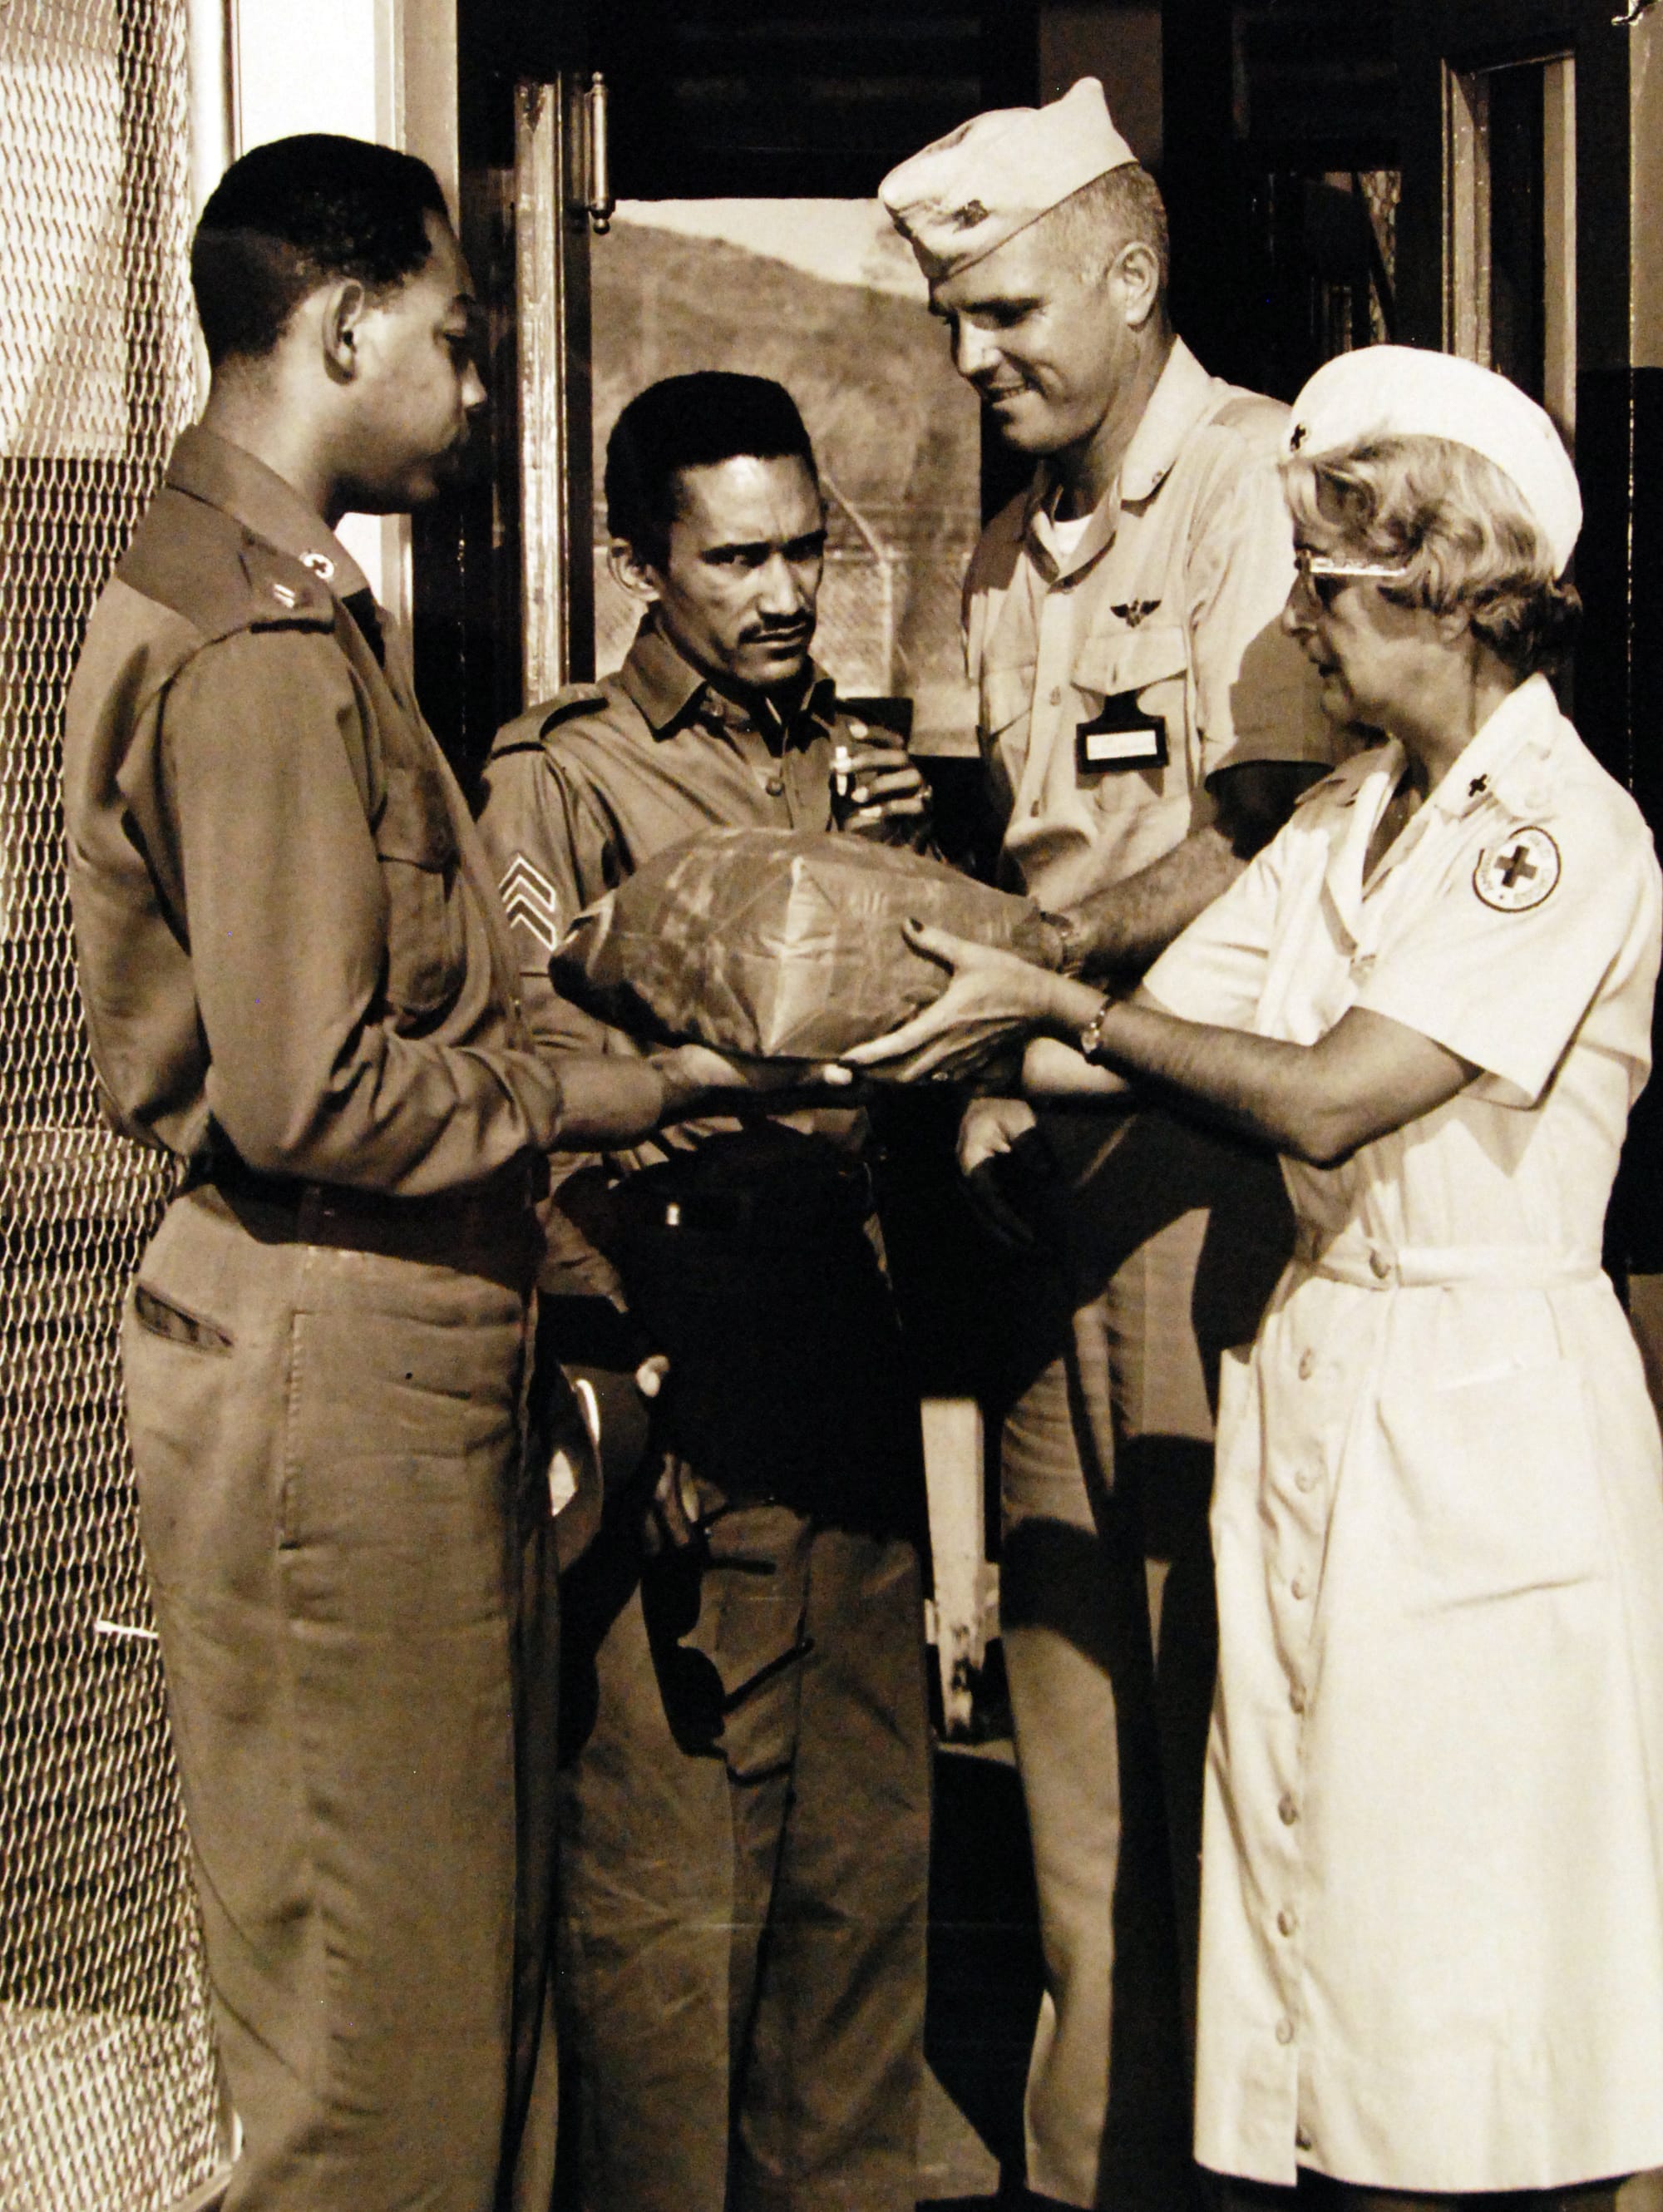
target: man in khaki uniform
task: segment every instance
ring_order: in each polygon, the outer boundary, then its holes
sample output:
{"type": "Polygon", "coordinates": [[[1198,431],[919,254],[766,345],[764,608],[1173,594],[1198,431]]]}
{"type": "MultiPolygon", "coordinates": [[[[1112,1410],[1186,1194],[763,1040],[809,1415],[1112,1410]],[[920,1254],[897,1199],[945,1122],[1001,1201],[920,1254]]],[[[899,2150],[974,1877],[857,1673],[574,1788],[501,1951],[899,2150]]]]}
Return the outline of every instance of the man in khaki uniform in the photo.
{"type": "MultiPolygon", "coordinates": [[[[588,1346],[585,1376],[625,1430],[630,1370],[644,1352],[669,1355],[658,1450],[625,1468],[592,1551],[568,1577],[558,1948],[560,2014],[579,2192],[586,2212],[903,2212],[914,2204],[923,2049],[930,1780],[918,1541],[924,1499],[919,1419],[875,1243],[864,1115],[844,1108],[743,1131],[711,1122],[577,1170],[556,1197],[621,1264],[622,1285],[575,1242],[543,1278],[556,1337],[588,1346]]],[[[825,510],[808,434],[788,393],[768,380],[709,371],[661,380],[630,400],[609,439],[606,489],[613,571],[644,615],[622,670],[534,708],[497,738],[480,825],[513,916],[529,1018],[557,1051],[573,1020],[549,984],[549,952],[572,916],[667,848],[717,825],[828,831],[836,753],[857,763],[846,833],[910,840],[926,823],[923,778],[903,751],[838,704],[834,681],[810,659],[824,550],[825,510]]]]}
{"type": "Polygon", "coordinates": [[[629,1141],[721,1072],[714,1054],[551,1065],[531,1048],[503,914],[460,793],[414,701],[404,658],[334,526],[348,508],[397,511],[438,495],[484,394],[472,362],[470,284],[434,175],[405,155],[321,135],[265,145],[234,165],[209,200],[194,244],[193,277],[213,374],[209,400],[94,614],[66,710],[64,806],[80,981],[106,1111],[117,1129],[175,1156],[183,1182],[143,1261],[124,1320],[123,1361],[145,1552],[197,1875],[221,2053],[243,2132],[228,2212],[494,2212],[519,2176],[527,2203],[548,2202],[549,2039],[542,2039],[551,1872],[555,1589],[548,1492],[519,1448],[529,1300],[542,1246],[532,1205],[556,1144],[629,1141]]]}
{"type": "MultiPolygon", "coordinates": [[[[917,252],[963,373],[1008,441],[1036,459],[1034,484],[992,521],[974,557],[966,586],[967,646],[991,791],[1004,816],[1001,875],[1054,913],[1064,963],[1132,975],[1235,876],[1332,758],[1312,672],[1276,626],[1294,571],[1277,465],[1284,408],[1210,376],[1173,332],[1165,309],[1167,231],[1157,189],[1115,131],[1095,79],[1047,107],[980,116],[885,179],[883,198],[917,252]]],[[[1187,2187],[1185,2025],[1191,2014],[1202,1757],[1213,1650],[1205,1518],[1217,1353],[1251,1334],[1286,1246],[1286,1207],[1272,1164],[1158,1113],[1131,1114],[1111,1135],[1006,1099],[972,1106],[960,1139],[962,1164],[994,1176],[1013,1146],[1029,1158],[1071,1322],[1035,1327],[1031,1383],[1010,1413],[1003,1441],[1002,1629],[1039,1888],[1047,1980],[1026,2103],[1029,2187],[1047,2200],[1168,2212],[1187,2187]]]]}

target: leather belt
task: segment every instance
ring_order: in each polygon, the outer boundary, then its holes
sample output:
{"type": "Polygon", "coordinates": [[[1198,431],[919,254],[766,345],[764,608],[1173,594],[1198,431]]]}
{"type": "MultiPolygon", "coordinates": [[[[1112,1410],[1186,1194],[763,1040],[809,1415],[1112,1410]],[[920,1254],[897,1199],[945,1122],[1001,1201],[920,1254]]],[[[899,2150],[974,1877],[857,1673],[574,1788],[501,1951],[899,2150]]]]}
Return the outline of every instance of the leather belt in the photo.
{"type": "Polygon", "coordinates": [[[483,1182],[464,1189],[411,1196],[269,1175],[251,1168],[238,1157],[221,1151],[191,1176],[185,1188],[209,1187],[217,1192],[250,1233],[259,1241],[295,1243],[357,1251],[448,1267],[524,1292],[535,1279],[544,1242],[535,1210],[539,1182],[547,1183],[545,1162],[519,1161],[483,1182]]]}

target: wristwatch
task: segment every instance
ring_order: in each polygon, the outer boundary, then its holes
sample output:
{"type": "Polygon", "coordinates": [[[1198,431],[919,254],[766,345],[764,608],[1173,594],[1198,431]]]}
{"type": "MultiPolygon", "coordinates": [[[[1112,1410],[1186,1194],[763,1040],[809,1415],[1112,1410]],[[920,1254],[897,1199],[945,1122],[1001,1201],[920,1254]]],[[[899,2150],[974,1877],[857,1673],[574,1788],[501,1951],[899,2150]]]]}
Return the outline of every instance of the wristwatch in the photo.
{"type": "Polygon", "coordinates": [[[1102,1044],[1103,1024],[1116,1002],[1112,996],[1105,994],[1096,1011],[1077,1033],[1077,1050],[1088,1062],[1095,1062],[1102,1044]]]}
{"type": "Polygon", "coordinates": [[[1059,950],[1054,972],[1068,977],[1077,976],[1084,964],[1089,948],[1083,935],[1074,919],[1067,914],[1042,908],[1041,919],[1056,933],[1059,950]]]}

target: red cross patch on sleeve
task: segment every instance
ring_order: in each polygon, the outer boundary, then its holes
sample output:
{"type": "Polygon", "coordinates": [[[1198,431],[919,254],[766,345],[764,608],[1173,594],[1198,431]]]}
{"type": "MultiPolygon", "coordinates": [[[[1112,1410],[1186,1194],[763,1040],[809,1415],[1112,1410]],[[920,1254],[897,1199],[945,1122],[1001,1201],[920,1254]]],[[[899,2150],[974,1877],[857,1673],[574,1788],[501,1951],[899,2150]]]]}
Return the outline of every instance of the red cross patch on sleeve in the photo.
{"type": "Polygon", "coordinates": [[[1496,910],[1510,913],[1523,912],[1541,905],[1554,890],[1562,872],[1561,855],[1552,836],[1540,826],[1528,826],[1511,831],[1482,852],[1474,869],[1473,889],[1481,901],[1496,910]]]}

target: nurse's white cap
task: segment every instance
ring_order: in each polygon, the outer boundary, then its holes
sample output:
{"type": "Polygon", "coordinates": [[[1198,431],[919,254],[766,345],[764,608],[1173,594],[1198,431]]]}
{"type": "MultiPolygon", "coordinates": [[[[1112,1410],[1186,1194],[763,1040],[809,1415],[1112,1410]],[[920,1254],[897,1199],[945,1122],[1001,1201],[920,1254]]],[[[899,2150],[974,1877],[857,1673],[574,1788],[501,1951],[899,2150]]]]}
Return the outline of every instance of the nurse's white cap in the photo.
{"type": "Polygon", "coordinates": [[[927,279],[938,283],[978,261],[1095,179],[1137,158],[1111,120],[1100,81],[1087,76],[1077,82],[1063,97],[1042,107],[995,110],[974,118],[900,165],[882,181],[878,193],[894,223],[912,246],[927,279]]]}
{"type": "Polygon", "coordinates": [[[1386,438],[1422,434],[1445,439],[1481,453],[1509,478],[1537,525],[1558,573],[1566,567],[1580,532],[1583,510],[1575,472],[1558,433],[1546,412],[1505,377],[1471,362],[1427,349],[1382,343],[1340,356],[1319,368],[1295,400],[1284,436],[1284,449],[1308,459],[1386,438]]]}

